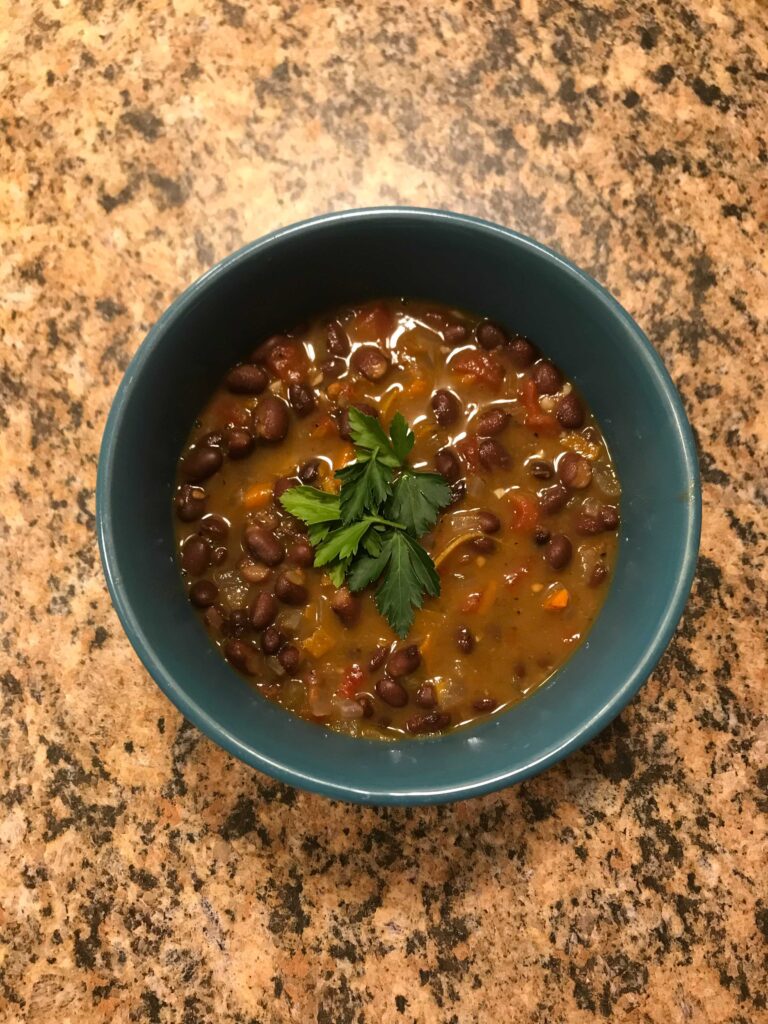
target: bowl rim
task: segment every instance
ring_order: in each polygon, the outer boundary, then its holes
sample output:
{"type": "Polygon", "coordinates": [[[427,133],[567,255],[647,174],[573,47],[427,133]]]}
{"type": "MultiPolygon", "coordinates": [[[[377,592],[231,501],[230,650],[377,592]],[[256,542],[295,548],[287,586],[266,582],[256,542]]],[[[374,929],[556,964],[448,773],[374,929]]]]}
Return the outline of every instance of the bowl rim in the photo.
{"type": "MultiPolygon", "coordinates": [[[[350,802],[378,805],[415,805],[451,802],[492,792],[536,775],[585,744],[607,726],[631,700],[654,669],[672,637],[687,602],[696,569],[701,531],[701,490],[699,466],[694,437],[679,394],[661,358],[637,323],[605,287],[561,254],[526,235],[484,219],[445,210],[405,206],[382,206],[350,209],[316,216],[273,230],[223,258],[184,289],[154,323],[131,360],[118,387],[107,418],[98,459],[96,498],[96,528],[101,561],[111,600],[131,644],[149,674],[181,713],[214,742],[252,767],[293,786],[350,802]],[[675,442],[690,480],[680,573],[643,655],[606,703],[572,727],[561,741],[519,767],[491,775],[484,775],[447,788],[414,786],[405,790],[360,788],[333,780],[332,765],[326,775],[311,775],[268,757],[242,742],[191,698],[168,672],[149,641],[121,583],[112,524],[111,489],[117,439],[135,381],[172,324],[197,302],[200,295],[237,265],[277,243],[311,229],[351,221],[390,219],[415,220],[454,224],[513,242],[553,263],[592,294],[628,330],[636,354],[660,386],[673,417],[675,442]]],[[[440,737],[417,741],[421,744],[440,744],[440,737]]],[[[360,738],[348,738],[350,743],[361,744],[360,738]]]]}

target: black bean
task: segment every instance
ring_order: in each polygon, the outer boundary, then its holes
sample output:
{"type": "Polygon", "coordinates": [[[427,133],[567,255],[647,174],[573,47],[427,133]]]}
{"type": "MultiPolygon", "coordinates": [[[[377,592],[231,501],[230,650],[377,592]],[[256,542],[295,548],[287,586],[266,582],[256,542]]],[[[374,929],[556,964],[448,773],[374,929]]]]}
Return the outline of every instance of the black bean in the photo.
{"type": "Polygon", "coordinates": [[[545,514],[552,514],[563,508],[567,503],[569,499],[569,494],[566,488],[562,484],[558,483],[538,491],[538,500],[541,511],[545,514]]]}
{"type": "Polygon", "coordinates": [[[453,482],[450,487],[450,495],[451,499],[448,507],[450,508],[454,507],[462,501],[466,495],[467,487],[466,479],[462,478],[453,482]]]}
{"type": "Polygon", "coordinates": [[[377,645],[369,660],[368,665],[369,671],[373,672],[379,668],[384,662],[389,652],[389,648],[384,645],[377,645]]]}
{"type": "Polygon", "coordinates": [[[351,358],[351,365],[353,369],[371,381],[377,381],[383,378],[389,369],[390,361],[388,354],[375,345],[363,345],[356,349],[351,358]]]}
{"type": "Polygon", "coordinates": [[[252,583],[264,583],[271,575],[271,570],[265,565],[256,563],[250,557],[245,557],[238,563],[237,570],[239,575],[245,582],[252,583]]]}
{"type": "Polygon", "coordinates": [[[417,691],[415,697],[415,703],[420,707],[427,709],[431,709],[435,707],[437,703],[436,691],[434,685],[430,683],[424,683],[417,691]]]}
{"type": "Polygon", "coordinates": [[[534,530],[533,538],[535,545],[542,546],[550,540],[551,535],[549,530],[540,525],[537,525],[534,530]]]}
{"type": "Polygon", "coordinates": [[[586,535],[595,535],[603,532],[604,526],[599,514],[595,515],[581,512],[576,518],[575,523],[577,532],[586,535]]]}
{"type": "Polygon", "coordinates": [[[327,350],[334,356],[346,357],[350,351],[350,343],[346,332],[342,326],[336,321],[330,321],[327,327],[327,350]]]}
{"type": "Polygon", "coordinates": [[[272,566],[279,564],[285,556],[285,550],[279,539],[270,531],[262,526],[252,525],[245,530],[244,539],[246,546],[252,555],[267,565],[272,566]]]}
{"type": "Polygon", "coordinates": [[[496,514],[489,510],[481,510],[478,514],[478,524],[481,530],[487,534],[496,534],[501,528],[501,521],[496,514]]]}
{"type": "Polygon", "coordinates": [[[291,341],[287,334],[272,334],[264,341],[254,349],[248,357],[248,362],[266,362],[272,354],[272,349],[280,347],[291,341]]]}
{"type": "Polygon", "coordinates": [[[225,385],[231,392],[239,394],[256,395],[264,391],[268,383],[268,376],[262,368],[251,363],[246,363],[233,368],[225,377],[225,385]]]}
{"type": "Polygon", "coordinates": [[[400,648],[391,654],[387,661],[387,673],[395,679],[408,675],[415,671],[419,666],[421,662],[421,655],[417,645],[411,644],[404,648],[400,648]]]}
{"type": "Polygon", "coordinates": [[[361,610],[360,599],[355,595],[346,587],[341,587],[334,594],[331,599],[330,604],[332,609],[344,626],[348,628],[354,625],[358,620],[361,610]]]}
{"type": "Polygon", "coordinates": [[[297,486],[301,483],[299,477],[295,476],[282,476],[277,479],[273,487],[273,493],[275,501],[279,501],[282,496],[287,491],[297,486]]]}
{"type": "Polygon", "coordinates": [[[294,644],[285,644],[280,649],[277,655],[278,661],[288,674],[295,671],[300,661],[300,651],[294,644]]]}
{"type": "Polygon", "coordinates": [[[478,456],[481,463],[486,469],[492,469],[496,467],[505,468],[510,465],[511,458],[506,448],[499,442],[492,438],[483,438],[480,443],[478,449],[478,456]]]}
{"type": "Polygon", "coordinates": [[[467,626],[461,626],[456,633],[456,642],[459,649],[463,653],[467,654],[472,652],[476,644],[476,638],[467,626]]]}
{"type": "Polygon", "coordinates": [[[255,414],[254,423],[257,436],[266,441],[274,442],[284,440],[289,428],[289,412],[286,403],[276,395],[267,394],[260,400],[255,414]]]}
{"type": "Polygon", "coordinates": [[[294,383],[289,386],[288,395],[291,406],[299,417],[305,417],[315,409],[316,405],[316,397],[314,391],[309,387],[302,384],[294,383]]]}
{"type": "Polygon", "coordinates": [[[483,348],[489,350],[499,347],[507,342],[507,337],[504,331],[497,325],[489,321],[485,321],[477,326],[476,333],[478,344],[483,348]]]}
{"type": "Polygon", "coordinates": [[[204,517],[199,526],[199,532],[204,535],[218,541],[226,541],[230,531],[230,524],[223,516],[213,513],[204,517]]]}
{"type": "MultiPolygon", "coordinates": [[[[338,423],[339,435],[344,440],[352,440],[349,424],[349,410],[344,408],[339,415],[338,423]]],[[[378,409],[366,403],[355,403],[354,407],[366,415],[378,418],[379,414],[378,409]]]]}
{"type": "Polygon", "coordinates": [[[224,435],[222,431],[218,430],[213,430],[199,437],[195,441],[195,445],[198,447],[202,447],[206,446],[215,448],[224,446],[224,435]]]}
{"type": "Polygon", "coordinates": [[[511,420],[511,415],[498,407],[494,407],[485,410],[478,416],[474,424],[476,432],[480,437],[489,437],[497,435],[503,431],[511,420]]]}
{"type": "Polygon", "coordinates": [[[249,620],[254,629],[261,630],[272,624],[277,614],[278,606],[277,601],[273,594],[267,590],[262,590],[257,595],[249,609],[249,620]]]}
{"type": "Polygon", "coordinates": [[[203,609],[212,606],[218,597],[218,588],[211,580],[198,580],[190,587],[189,594],[189,600],[195,607],[203,609]]]}
{"type": "Polygon", "coordinates": [[[220,565],[226,560],[228,553],[227,547],[223,545],[220,545],[212,549],[211,556],[211,563],[214,565],[220,565]]]}
{"type": "Polygon", "coordinates": [[[475,700],[472,705],[474,710],[487,713],[495,710],[498,706],[498,701],[491,697],[486,697],[475,700]]]}
{"type": "Polygon", "coordinates": [[[224,647],[224,653],[227,660],[235,667],[242,671],[246,671],[248,666],[249,659],[254,652],[252,645],[240,639],[229,639],[224,647]]]}
{"type": "Polygon", "coordinates": [[[454,424],[457,420],[461,412],[461,404],[459,399],[454,393],[447,389],[438,389],[433,394],[431,400],[431,406],[434,416],[440,426],[448,426],[454,424]]]}
{"type": "Polygon", "coordinates": [[[421,318],[433,331],[443,332],[451,325],[453,321],[446,313],[441,310],[427,310],[422,314],[421,318]]]}
{"type": "Polygon", "coordinates": [[[255,444],[255,440],[249,431],[241,428],[232,428],[226,433],[225,440],[229,457],[233,459],[239,459],[244,458],[251,454],[255,444]]]}
{"type": "Polygon", "coordinates": [[[187,479],[194,482],[200,482],[212,476],[221,467],[223,460],[223,454],[219,448],[208,446],[202,446],[194,449],[185,456],[182,463],[182,471],[187,479]]]}
{"type": "Polygon", "coordinates": [[[218,632],[224,635],[225,631],[223,627],[225,622],[225,616],[220,606],[214,605],[204,611],[203,618],[207,626],[212,630],[218,632]]]}
{"type": "Polygon", "coordinates": [[[554,468],[551,463],[544,460],[535,460],[527,464],[530,475],[537,479],[542,479],[546,480],[552,478],[554,474],[554,468]]]}
{"type": "Polygon", "coordinates": [[[592,468],[588,460],[576,452],[568,451],[558,460],[557,469],[559,478],[564,485],[571,489],[583,489],[589,486],[592,480],[592,468]]]}
{"type": "Polygon", "coordinates": [[[618,510],[615,506],[607,505],[602,505],[599,514],[603,527],[607,530],[614,530],[618,528],[620,520],[618,510]]]}
{"type": "Polygon", "coordinates": [[[461,475],[461,465],[458,456],[453,449],[447,447],[439,450],[435,457],[435,469],[450,483],[456,482],[461,475]]]}
{"type": "Polygon", "coordinates": [[[309,484],[313,483],[318,477],[320,468],[323,462],[318,458],[312,458],[300,466],[298,473],[299,477],[302,483],[309,484]]]}
{"type": "Polygon", "coordinates": [[[446,327],[443,333],[445,343],[451,346],[460,345],[467,337],[469,332],[466,326],[462,324],[453,324],[446,327]]]}
{"type": "Polygon", "coordinates": [[[207,569],[210,563],[210,548],[207,542],[198,535],[192,535],[184,542],[181,555],[181,564],[184,571],[194,576],[199,576],[207,569]]]}
{"type": "Polygon", "coordinates": [[[444,730],[451,723],[451,717],[449,713],[435,710],[430,712],[421,714],[414,715],[406,721],[405,727],[408,732],[412,734],[422,734],[444,730]]]}
{"type": "Polygon", "coordinates": [[[579,397],[572,392],[559,399],[555,409],[555,414],[558,421],[565,429],[578,429],[583,425],[584,419],[584,409],[579,397]]]}
{"type": "Polygon", "coordinates": [[[538,394],[553,394],[560,390],[563,380],[559,370],[549,360],[541,360],[535,366],[533,370],[532,377],[538,394]]]}
{"type": "Polygon", "coordinates": [[[315,552],[311,544],[307,540],[301,539],[295,542],[288,550],[287,559],[290,564],[305,568],[311,567],[314,563],[315,552]]]}
{"type": "Polygon", "coordinates": [[[191,522],[200,518],[205,511],[206,503],[206,493],[204,489],[190,484],[183,484],[179,488],[174,500],[177,517],[183,522],[191,522]]]}
{"type": "Polygon", "coordinates": [[[318,367],[322,374],[324,380],[332,380],[341,376],[346,370],[346,364],[341,358],[328,358],[321,361],[318,367]]]}
{"type": "Polygon", "coordinates": [[[308,597],[308,591],[303,582],[303,574],[298,570],[292,570],[287,572],[280,573],[277,577],[274,584],[274,592],[278,599],[287,604],[294,606],[300,606],[306,604],[308,597]]]}
{"type": "Polygon", "coordinates": [[[521,370],[526,368],[532,364],[536,359],[538,354],[536,348],[528,339],[518,336],[510,340],[507,350],[515,366],[521,370]]]}
{"type": "Polygon", "coordinates": [[[264,654],[269,655],[273,655],[278,652],[284,641],[284,639],[275,625],[269,625],[262,634],[261,645],[264,654]]]}
{"type": "Polygon", "coordinates": [[[473,549],[477,552],[484,554],[488,554],[494,552],[496,548],[496,541],[492,537],[486,536],[481,537],[476,537],[471,543],[473,549]]]}
{"type": "Polygon", "coordinates": [[[404,707],[408,702],[408,693],[401,683],[390,677],[385,674],[376,684],[376,691],[380,698],[387,704],[393,707],[404,707]]]}
{"type": "Polygon", "coordinates": [[[226,621],[223,625],[222,631],[230,636],[241,636],[247,629],[249,624],[247,609],[241,608],[236,608],[229,612],[226,621]]]}
{"type": "Polygon", "coordinates": [[[363,709],[363,718],[369,719],[369,718],[373,717],[375,711],[374,702],[370,696],[364,694],[357,696],[356,699],[363,709]]]}
{"type": "Polygon", "coordinates": [[[572,544],[568,537],[563,534],[554,534],[548,542],[545,554],[548,562],[551,567],[556,570],[562,569],[571,561],[572,555],[572,544]]]}

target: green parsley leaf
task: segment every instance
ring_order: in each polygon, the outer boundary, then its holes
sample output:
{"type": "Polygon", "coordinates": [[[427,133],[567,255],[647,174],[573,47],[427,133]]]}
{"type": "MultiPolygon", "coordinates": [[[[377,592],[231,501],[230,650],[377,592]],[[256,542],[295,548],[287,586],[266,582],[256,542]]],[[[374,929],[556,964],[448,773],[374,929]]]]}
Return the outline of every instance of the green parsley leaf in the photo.
{"type": "Polygon", "coordinates": [[[339,495],[327,493],[314,487],[306,485],[301,485],[289,489],[281,496],[280,500],[283,506],[289,513],[302,520],[309,525],[332,522],[341,518],[339,495]]]}
{"type": "Polygon", "coordinates": [[[314,563],[317,568],[339,559],[343,560],[356,554],[358,548],[365,535],[376,520],[372,517],[365,517],[359,521],[333,530],[317,550],[314,563]]]}
{"type": "Polygon", "coordinates": [[[369,458],[363,460],[359,459],[353,463],[338,470],[335,474],[342,482],[339,502],[342,522],[346,525],[358,519],[367,511],[375,514],[391,492],[392,470],[378,459],[378,449],[375,449],[369,458]]]}
{"type": "Polygon", "coordinates": [[[351,591],[356,592],[361,590],[378,579],[384,569],[389,558],[390,552],[388,547],[382,546],[378,554],[374,555],[368,554],[361,555],[352,562],[348,577],[348,583],[351,591]]]}
{"type": "MultiPolygon", "coordinates": [[[[414,610],[422,606],[425,594],[438,597],[440,590],[439,577],[429,556],[416,540],[401,531],[393,531],[389,534],[379,560],[386,558],[386,565],[383,574],[383,579],[376,592],[376,605],[397,635],[406,637],[413,623],[414,610]]],[[[374,567],[368,566],[369,571],[374,567]]]]}
{"type": "Polygon", "coordinates": [[[351,559],[345,559],[325,568],[334,585],[338,588],[343,585],[351,559]]]}
{"type": "Polygon", "coordinates": [[[392,443],[376,418],[363,413],[354,406],[350,406],[348,411],[350,435],[355,446],[371,452],[378,450],[377,458],[386,465],[395,468],[399,467],[400,460],[395,453],[392,443]]]}
{"type": "Polygon", "coordinates": [[[397,411],[390,425],[390,435],[394,452],[400,463],[403,464],[414,445],[415,441],[415,437],[403,415],[397,411]]]}
{"type": "Polygon", "coordinates": [[[387,507],[387,516],[403,525],[410,532],[420,537],[434,526],[441,508],[450,504],[451,499],[450,488],[444,477],[438,474],[404,471],[396,481],[392,495],[387,507]]]}

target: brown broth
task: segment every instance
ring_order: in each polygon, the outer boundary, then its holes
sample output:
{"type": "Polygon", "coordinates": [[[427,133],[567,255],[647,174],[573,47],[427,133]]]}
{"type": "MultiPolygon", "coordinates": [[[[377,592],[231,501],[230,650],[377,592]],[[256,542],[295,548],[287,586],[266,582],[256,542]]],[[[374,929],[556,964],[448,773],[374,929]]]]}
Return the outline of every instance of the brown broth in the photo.
{"type": "MultiPolygon", "coordinates": [[[[206,539],[208,559],[222,558],[219,564],[183,572],[187,588],[202,577],[219,588],[213,606],[199,612],[214,643],[231,653],[233,638],[249,644],[245,672],[262,694],[301,716],[352,735],[396,739],[407,733],[406,723],[430,710],[416,703],[416,693],[426,683],[432,684],[438,710],[451,716],[444,729],[467,724],[511,707],[547,680],[583,641],[600,609],[616,559],[619,486],[600,428],[579,396],[569,401],[584,411],[579,429],[563,429],[551,412],[563,395],[577,393],[541,360],[524,367],[531,351],[507,333],[506,343],[488,352],[476,343],[476,331],[485,322],[463,312],[414,301],[388,301],[334,311],[290,336],[294,352],[307,358],[273,362],[272,370],[303,381],[314,393],[316,409],[301,417],[290,411],[288,435],[280,442],[257,441],[251,454],[237,460],[224,456],[221,468],[198,485],[205,493],[204,516],[223,516],[231,526],[226,542],[206,539]],[[440,568],[441,596],[425,602],[406,641],[397,638],[376,609],[371,591],[361,594],[358,620],[348,628],[329,605],[336,589],[321,568],[299,568],[309,599],[301,608],[279,604],[278,631],[299,651],[299,665],[286,672],[275,656],[264,656],[259,646],[261,632],[245,625],[249,607],[285,566],[268,569],[249,556],[241,539],[246,526],[261,522],[289,547],[302,537],[297,524],[271,496],[275,480],[294,476],[311,457],[319,460],[318,487],[336,489],[333,471],[355,457],[351,444],[340,437],[337,420],[342,408],[360,403],[376,407],[385,426],[399,410],[414,430],[417,439],[409,461],[413,468],[434,471],[436,453],[448,445],[460,453],[466,493],[421,541],[440,568]],[[363,343],[379,345],[389,353],[392,364],[381,380],[372,381],[350,369],[348,356],[330,375],[327,370],[329,319],[341,324],[354,351],[363,343]],[[417,670],[400,681],[409,695],[405,707],[390,707],[375,692],[385,669],[368,670],[369,661],[378,647],[394,650],[415,643],[423,656],[417,670]],[[481,413],[491,408],[510,414],[508,423],[495,438],[510,456],[507,467],[482,465],[490,457],[473,435],[481,413]],[[430,403],[434,391],[448,387],[461,400],[462,412],[450,427],[439,426],[430,403]],[[547,514],[541,492],[558,485],[558,468],[571,482],[564,506],[547,514]],[[543,533],[569,537],[573,556],[561,569],[551,565],[559,560],[543,533]],[[493,512],[502,524],[497,533],[485,534],[479,527],[479,511],[493,512]],[[555,395],[534,393],[533,375],[548,389],[559,383],[555,395]],[[586,463],[592,479],[584,489],[575,488],[586,463]],[[248,582],[242,574],[266,576],[263,582],[248,582]],[[466,339],[457,341],[459,325],[467,329],[466,339]]],[[[223,385],[214,394],[191,431],[185,454],[205,435],[229,430],[233,422],[252,432],[252,414],[265,396],[233,394],[223,385]]],[[[181,521],[176,514],[176,534],[180,549],[208,520],[181,521]]],[[[270,392],[287,398],[288,383],[270,372],[270,392]]],[[[180,462],[178,487],[187,481],[180,462]]]]}

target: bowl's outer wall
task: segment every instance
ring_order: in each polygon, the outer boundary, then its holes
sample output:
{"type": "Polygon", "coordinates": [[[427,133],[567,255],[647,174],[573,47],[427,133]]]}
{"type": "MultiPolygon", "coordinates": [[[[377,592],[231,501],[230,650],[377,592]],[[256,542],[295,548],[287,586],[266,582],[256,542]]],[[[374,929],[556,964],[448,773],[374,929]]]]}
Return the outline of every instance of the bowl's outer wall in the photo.
{"type": "MultiPolygon", "coordinates": [[[[127,633],[150,672],[183,713],[229,750],[259,768],[296,785],[346,799],[377,803],[420,803],[462,798],[529,776],[587,740],[620,710],[652,670],[679,618],[690,587],[698,545],[700,502],[694,449],[679,399],[656,355],[633,321],[604,290],[557,255],[514,233],[471,219],[433,212],[375,210],[325,217],[279,232],[229,258],[186,291],[160,320],[128,369],[108,422],[100,463],[98,503],[100,542],[110,588],[127,633]],[[389,744],[352,740],[296,719],[258,696],[217,654],[185,599],[174,556],[171,514],[172,482],[179,451],[197,413],[227,368],[268,335],[336,303],[383,295],[421,297],[480,312],[530,336],[579,385],[597,415],[612,450],[623,487],[620,557],[608,600],[587,640],[552,680],[516,708],[473,729],[430,741],[389,744]]],[[[487,656],[516,657],[513,649],[502,649],[487,656]]]]}

